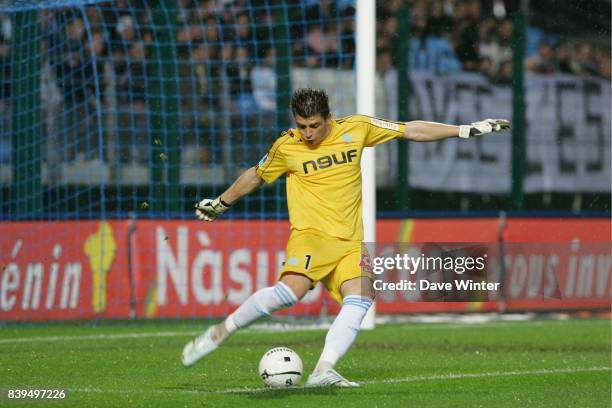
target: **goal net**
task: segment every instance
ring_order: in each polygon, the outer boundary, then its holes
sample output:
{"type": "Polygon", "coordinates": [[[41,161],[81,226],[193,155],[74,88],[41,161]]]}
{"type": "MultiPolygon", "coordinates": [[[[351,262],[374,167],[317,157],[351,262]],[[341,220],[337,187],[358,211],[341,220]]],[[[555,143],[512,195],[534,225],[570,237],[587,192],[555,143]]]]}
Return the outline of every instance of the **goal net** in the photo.
{"type": "MultiPolygon", "coordinates": [[[[217,196],[245,169],[256,164],[282,130],[292,125],[288,104],[292,89],[304,86],[323,87],[329,92],[335,117],[355,112],[355,11],[351,2],[307,2],[156,0],[81,1],[73,0],[0,1],[0,263],[0,320],[85,319],[100,317],[220,317],[230,312],[252,292],[275,281],[289,232],[284,181],[265,187],[240,202],[223,219],[207,225],[194,219],[194,204],[202,198],[217,196]]],[[[329,301],[318,288],[288,314],[315,315],[325,311],[329,301]]]]}

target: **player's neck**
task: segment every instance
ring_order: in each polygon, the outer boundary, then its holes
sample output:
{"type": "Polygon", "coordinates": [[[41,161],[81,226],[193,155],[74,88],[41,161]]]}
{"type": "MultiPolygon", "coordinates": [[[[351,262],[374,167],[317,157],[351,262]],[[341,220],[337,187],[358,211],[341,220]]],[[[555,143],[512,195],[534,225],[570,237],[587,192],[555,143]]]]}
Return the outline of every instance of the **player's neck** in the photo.
{"type": "Polygon", "coordinates": [[[330,119],[327,123],[327,131],[325,135],[323,136],[319,145],[321,144],[331,135],[333,126],[333,119],[330,119]]]}

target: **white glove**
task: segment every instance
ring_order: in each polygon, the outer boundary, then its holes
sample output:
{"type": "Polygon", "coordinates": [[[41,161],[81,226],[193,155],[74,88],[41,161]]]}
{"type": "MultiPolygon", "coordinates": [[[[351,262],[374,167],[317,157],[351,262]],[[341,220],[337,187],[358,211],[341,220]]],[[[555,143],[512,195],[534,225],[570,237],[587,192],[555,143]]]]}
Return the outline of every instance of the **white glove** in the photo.
{"type": "Polygon", "coordinates": [[[469,125],[460,125],[459,137],[464,138],[468,138],[471,136],[478,136],[489,133],[502,131],[510,128],[510,121],[503,119],[485,119],[485,120],[472,123],[469,125]]]}
{"type": "Polygon", "coordinates": [[[215,220],[219,216],[229,209],[231,206],[223,202],[219,196],[218,198],[214,199],[204,199],[195,205],[196,211],[195,210],[196,215],[200,220],[211,221],[215,220]]]}

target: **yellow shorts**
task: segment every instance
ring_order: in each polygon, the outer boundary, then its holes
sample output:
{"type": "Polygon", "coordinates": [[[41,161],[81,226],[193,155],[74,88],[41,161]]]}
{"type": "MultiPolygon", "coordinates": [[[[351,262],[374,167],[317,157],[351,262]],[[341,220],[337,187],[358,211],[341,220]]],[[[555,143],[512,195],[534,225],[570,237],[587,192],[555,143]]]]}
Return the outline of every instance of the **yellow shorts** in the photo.
{"type": "Polygon", "coordinates": [[[362,267],[362,252],[367,258],[367,251],[361,241],[354,241],[337,238],[316,230],[292,230],[286,249],[286,257],[282,267],[279,279],[286,273],[292,272],[304,275],[312,281],[312,286],[321,281],[333,298],[341,304],[343,299],[339,289],[343,282],[363,276],[372,278],[371,271],[366,267],[362,267]]]}

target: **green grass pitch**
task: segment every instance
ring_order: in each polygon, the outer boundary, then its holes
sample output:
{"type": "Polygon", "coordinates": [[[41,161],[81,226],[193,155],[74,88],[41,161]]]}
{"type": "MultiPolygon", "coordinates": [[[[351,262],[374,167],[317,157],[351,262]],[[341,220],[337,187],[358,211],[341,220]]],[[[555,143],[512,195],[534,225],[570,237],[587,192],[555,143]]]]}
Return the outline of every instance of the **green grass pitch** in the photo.
{"type": "Polygon", "coordinates": [[[187,406],[209,407],[224,406],[300,407],[304,406],[363,407],[610,407],[611,385],[611,320],[601,319],[559,321],[539,320],[524,322],[498,322],[479,324],[382,324],[372,331],[363,331],[353,347],[336,368],[349,379],[364,383],[359,389],[308,389],[264,390],[257,374],[257,365],[264,352],[275,346],[288,346],[297,351],[304,362],[304,380],[316,362],[325,337],[325,330],[279,331],[244,331],[238,333],[216,352],[191,368],[183,368],[179,359],[182,346],[205,325],[195,321],[120,322],[5,325],[0,328],[0,406],[108,406],[170,407],[187,406]],[[66,389],[67,400],[44,403],[33,400],[10,402],[7,397],[8,389],[66,389]]]}

